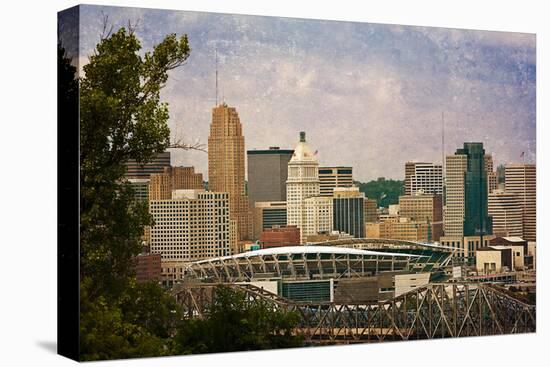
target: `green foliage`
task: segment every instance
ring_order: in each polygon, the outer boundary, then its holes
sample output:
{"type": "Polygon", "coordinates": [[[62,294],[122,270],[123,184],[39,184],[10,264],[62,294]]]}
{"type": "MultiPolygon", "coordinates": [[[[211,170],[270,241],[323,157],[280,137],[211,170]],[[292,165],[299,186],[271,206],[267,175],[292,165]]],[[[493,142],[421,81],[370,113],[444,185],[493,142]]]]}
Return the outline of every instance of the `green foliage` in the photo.
{"type": "MultiPolygon", "coordinates": [[[[139,203],[134,200],[132,188],[124,179],[125,163],[129,158],[144,162],[166,149],[169,143],[168,110],[166,103],[160,102],[160,90],[167,81],[168,71],[182,64],[190,53],[187,37],[168,36],[150,52],[140,56],[140,43],[134,34],[122,28],[107,38],[102,39],[90,61],[84,68],[85,77],[80,80],[80,182],[81,208],[80,212],[81,260],[80,312],[81,360],[94,360],[170,355],[176,353],[193,353],[301,346],[301,338],[292,335],[291,330],[298,321],[298,315],[272,309],[267,302],[246,303],[242,294],[222,289],[208,319],[182,321],[181,310],[172,296],[155,283],[137,284],[132,270],[132,257],[140,252],[139,240],[144,226],[151,223],[146,203],[139,203]]],[[[78,85],[74,79],[74,71],[60,50],[60,70],[65,74],[60,79],[68,95],[77,91],[78,85]]]]}
{"type": "Polygon", "coordinates": [[[137,203],[134,199],[132,188],[124,179],[125,163],[130,158],[145,163],[157,153],[165,150],[169,144],[168,109],[166,104],[160,102],[160,90],[167,81],[168,71],[182,64],[187,58],[190,51],[186,36],[169,35],[150,52],[140,56],[141,45],[133,33],[122,28],[109,37],[102,39],[89,63],[83,68],[85,75],[80,81],[80,271],[81,278],[80,309],[81,359],[89,360],[153,356],[172,354],[170,338],[181,316],[174,299],[157,284],[136,284],[132,264],[132,257],[141,252],[140,239],[144,226],[151,222],[146,203],[137,203]]]}
{"type": "Polygon", "coordinates": [[[387,207],[392,204],[398,204],[400,195],[403,195],[404,191],[404,181],[388,179],[381,177],[376,180],[370,181],[366,183],[356,182],[361,192],[365,193],[366,196],[371,199],[376,199],[379,207],[387,207]]]}
{"type": "Polygon", "coordinates": [[[135,34],[122,28],[109,37],[101,40],[94,55],[90,56],[90,62],[83,68],[85,76],[80,82],[80,119],[81,209],[81,276],[92,278],[90,296],[119,294],[125,286],[126,278],[131,275],[129,260],[140,251],[139,237],[145,225],[151,224],[146,205],[134,203],[131,186],[123,182],[126,161],[131,158],[145,163],[157,153],[165,150],[169,144],[168,109],[166,104],[160,102],[160,90],[167,81],[168,71],[182,64],[187,58],[190,51],[186,35],[178,39],[175,35],[169,35],[150,52],[146,52],[142,58],[139,54],[141,46],[135,34]]]}
{"type": "MultiPolygon", "coordinates": [[[[172,354],[171,340],[164,339],[148,330],[146,320],[137,320],[135,314],[128,315],[125,310],[131,307],[135,300],[127,296],[116,300],[109,300],[102,295],[89,301],[81,302],[81,310],[80,331],[81,337],[80,344],[81,348],[80,353],[82,360],[94,360],[160,356],[172,354]]],[[[81,288],[81,297],[88,299],[86,283],[81,288]]]]}
{"type": "Polygon", "coordinates": [[[292,330],[299,321],[299,315],[293,312],[288,312],[278,309],[273,309],[267,301],[261,300],[254,302],[246,302],[243,292],[220,286],[216,291],[216,300],[211,309],[208,317],[204,319],[187,319],[179,329],[175,339],[175,351],[179,354],[188,354],[252,350],[297,347],[302,346],[302,336],[292,335],[292,330]]]}

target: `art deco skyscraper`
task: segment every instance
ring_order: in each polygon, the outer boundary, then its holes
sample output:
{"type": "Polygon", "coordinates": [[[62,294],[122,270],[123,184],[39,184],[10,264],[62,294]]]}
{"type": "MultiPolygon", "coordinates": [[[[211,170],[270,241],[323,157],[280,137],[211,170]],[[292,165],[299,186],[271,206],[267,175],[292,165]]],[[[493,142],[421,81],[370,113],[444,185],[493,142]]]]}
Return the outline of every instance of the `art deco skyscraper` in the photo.
{"type": "Polygon", "coordinates": [[[287,224],[297,226],[300,230],[301,240],[302,244],[309,231],[306,203],[305,199],[313,197],[318,197],[320,193],[320,184],[318,170],[318,162],[315,155],[306,141],[305,132],[300,132],[300,140],[288,165],[287,192],[287,224]]]}
{"type": "Polygon", "coordinates": [[[214,192],[229,192],[230,206],[230,218],[237,221],[237,233],[239,241],[249,239],[251,232],[251,222],[249,214],[248,201],[245,191],[245,145],[241,122],[235,108],[223,103],[212,109],[212,122],[210,126],[210,134],[208,140],[208,190],[214,192]]]}

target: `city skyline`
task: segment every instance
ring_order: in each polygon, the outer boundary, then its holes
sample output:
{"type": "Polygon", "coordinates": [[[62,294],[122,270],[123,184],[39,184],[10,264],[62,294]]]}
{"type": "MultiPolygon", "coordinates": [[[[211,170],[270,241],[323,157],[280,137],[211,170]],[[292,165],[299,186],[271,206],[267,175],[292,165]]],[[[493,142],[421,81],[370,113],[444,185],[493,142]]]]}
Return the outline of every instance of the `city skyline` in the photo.
{"type": "MultiPolygon", "coordinates": [[[[211,110],[215,103],[215,49],[218,53],[219,95],[221,100],[236,108],[241,118],[246,143],[245,150],[266,149],[271,145],[291,150],[298,131],[306,131],[312,146],[319,151],[319,162],[321,166],[353,165],[356,180],[366,181],[380,177],[403,179],[402,164],[409,160],[440,163],[443,155],[450,155],[463,141],[480,141],[495,158],[495,164],[535,161],[535,36],[526,34],[295,19],[159,10],[82,6],[81,66],[99,39],[102,27],[102,12],[107,15],[115,28],[139,20],[136,32],[145,50],[169,32],[188,33],[192,51],[187,65],[172,73],[161,98],[169,103],[171,129],[192,143],[196,141],[206,144],[211,110]],[[441,112],[445,113],[445,153],[441,152],[441,112]]],[[[172,150],[172,165],[193,166],[207,178],[207,156],[204,152],[172,150]]]]}

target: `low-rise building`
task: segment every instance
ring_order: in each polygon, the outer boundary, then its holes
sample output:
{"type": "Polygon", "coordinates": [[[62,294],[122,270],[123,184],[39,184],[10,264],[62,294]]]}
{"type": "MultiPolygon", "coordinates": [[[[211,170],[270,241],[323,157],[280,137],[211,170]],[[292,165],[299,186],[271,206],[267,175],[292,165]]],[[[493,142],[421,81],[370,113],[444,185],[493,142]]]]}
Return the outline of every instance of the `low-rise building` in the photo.
{"type": "Polygon", "coordinates": [[[476,269],[478,273],[487,274],[494,274],[513,270],[513,261],[512,248],[505,246],[490,246],[486,247],[477,248],[476,255],[476,269]]]}
{"type": "Polygon", "coordinates": [[[295,246],[300,244],[300,229],[296,226],[276,226],[271,228],[265,229],[261,234],[259,242],[262,249],[285,246],[295,246]]]}

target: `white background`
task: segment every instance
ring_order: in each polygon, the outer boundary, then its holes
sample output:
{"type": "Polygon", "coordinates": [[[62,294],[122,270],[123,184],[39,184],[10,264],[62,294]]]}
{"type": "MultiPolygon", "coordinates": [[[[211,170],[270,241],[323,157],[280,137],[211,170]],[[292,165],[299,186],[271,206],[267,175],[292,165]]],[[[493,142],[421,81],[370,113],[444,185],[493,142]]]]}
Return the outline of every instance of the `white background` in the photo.
{"type": "MultiPolygon", "coordinates": [[[[73,1],[45,1],[37,2],[9,0],[3,3],[0,14],[0,74],[1,111],[0,118],[1,178],[0,183],[0,273],[0,366],[22,365],[61,366],[75,363],[55,354],[56,336],[56,18],[58,11],[77,4],[73,1]]],[[[172,366],[185,364],[208,365],[252,365],[271,366],[362,363],[372,365],[432,365],[460,366],[469,365],[541,365],[546,357],[549,337],[548,266],[548,231],[545,224],[549,217],[547,189],[550,185],[548,178],[549,156],[548,139],[550,44],[548,13],[543,1],[421,1],[331,1],[327,3],[285,0],[259,1],[159,0],[121,1],[93,1],[98,4],[154,7],[158,8],[343,20],[537,33],[537,151],[538,185],[538,331],[536,335],[451,339],[422,342],[409,342],[257,352],[103,362],[105,366],[139,365],[172,366]]]]}

